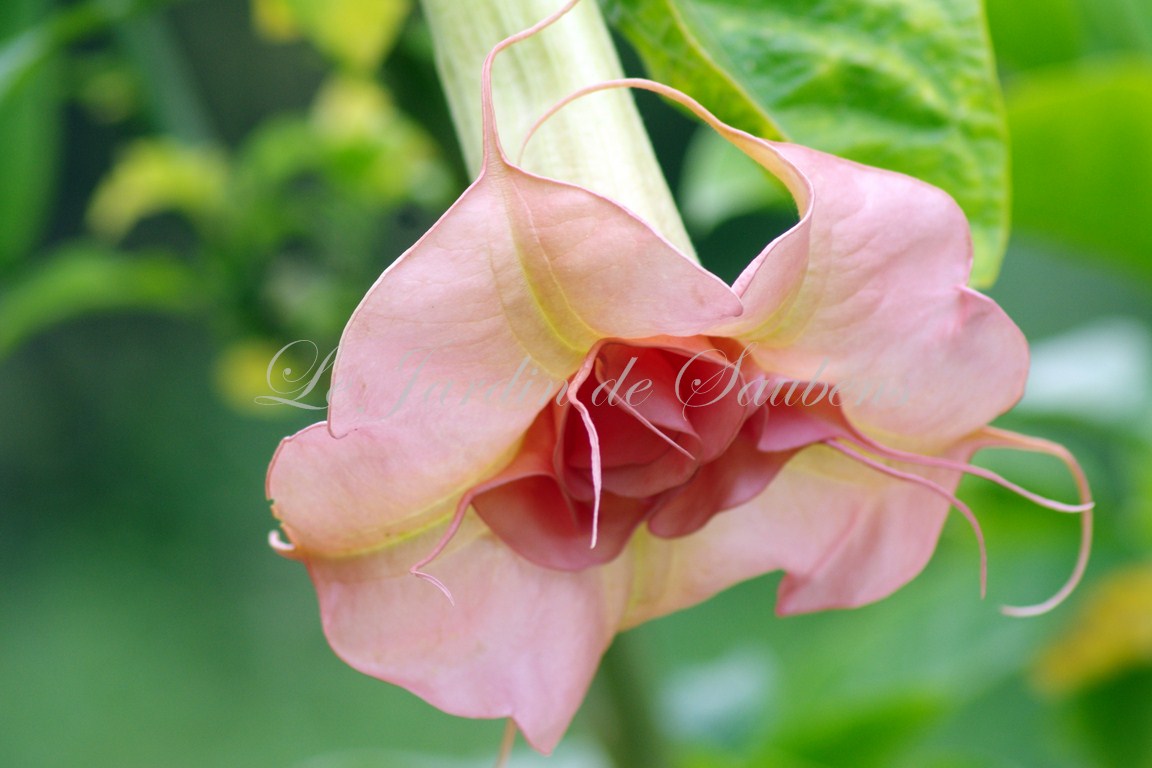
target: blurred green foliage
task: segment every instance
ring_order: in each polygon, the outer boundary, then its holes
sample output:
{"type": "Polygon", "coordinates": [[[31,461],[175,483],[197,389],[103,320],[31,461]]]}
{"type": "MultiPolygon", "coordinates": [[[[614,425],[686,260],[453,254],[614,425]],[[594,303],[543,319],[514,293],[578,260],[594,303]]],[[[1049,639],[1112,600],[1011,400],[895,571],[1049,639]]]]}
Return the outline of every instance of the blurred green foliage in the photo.
{"type": "MultiPolygon", "coordinates": [[[[502,725],[454,719],[343,666],[322,640],[311,587],[301,569],[270,554],[262,473],[281,436],[316,419],[311,411],[252,403],[275,392],[267,364],[276,350],[297,339],[313,340],[318,358],[281,361],[298,376],[333,348],[344,320],[376,276],[422,232],[465,181],[435,81],[425,30],[404,3],[259,0],[252,14],[235,0],[158,3],[11,1],[0,11],[0,403],[0,766],[334,767],[487,765],[502,725]]],[[[993,605],[1042,598],[1070,568],[1076,525],[975,481],[961,489],[986,526],[993,569],[989,602],[977,599],[975,546],[962,523],[951,524],[926,574],[889,600],[860,610],[781,620],[772,615],[776,578],[760,579],[625,636],[639,662],[633,679],[683,768],[1144,768],[1152,767],[1152,584],[1152,372],[1135,365],[1113,382],[1108,354],[1152,361],[1152,83],[1152,8],[1138,0],[989,0],[988,14],[1005,88],[1013,162],[1015,232],[995,296],[1035,341],[1038,360],[1056,360],[1044,342],[1102,318],[1125,317],[1141,334],[1079,353],[1046,376],[1077,408],[1025,403],[1005,424],[1066,442],[1086,466],[1101,506],[1097,548],[1087,582],[1064,610],[1030,621],[1003,619],[993,605]],[[1118,420],[1100,401],[1136,389],[1118,420]]],[[[646,99],[642,105],[708,267],[729,278],[789,219],[773,190],[718,155],[673,110],[646,99]]],[[[516,765],[601,766],[607,687],[601,681],[553,762],[527,755],[516,765]]],[[[990,454],[980,460],[1037,491],[1065,497],[1067,480],[1049,462],[990,454]]],[[[775,3],[793,13],[809,3],[775,3]]]]}
{"type": "MultiPolygon", "coordinates": [[[[332,72],[319,61],[300,62],[316,69],[311,105],[268,115],[229,147],[217,139],[216,118],[202,102],[193,65],[178,47],[178,35],[166,15],[125,11],[121,16],[68,14],[75,35],[106,41],[94,54],[89,41],[69,59],[69,48],[60,46],[36,67],[36,79],[74,67],[78,102],[88,123],[111,119],[121,134],[96,186],[86,191],[85,230],[60,254],[48,247],[41,258],[11,259],[0,304],[0,355],[60,319],[141,305],[185,311],[195,307],[226,341],[257,336],[272,339],[308,338],[331,347],[364,289],[400,251],[395,243],[423,227],[451,200],[457,182],[434,142],[396,104],[374,71],[395,42],[409,10],[407,3],[380,4],[347,1],[324,12],[322,3],[260,3],[256,17],[265,33],[280,41],[302,33],[339,66],[332,72]],[[141,285],[165,258],[166,275],[183,274],[153,292],[141,285]],[[80,265],[75,254],[85,249],[92,257],[80,265]]],[[[27,150],[9,154],[12,204],[0,206],[0,220],[12,240],[9,252],[29,251],[43,229],[39,208],[48,206],[61,99],[45,100],[56,91],[29,83],[14,85],[4,116],[15,132],[12,143],[27,150]]],[[[59,15],[36,22],[29,12],[24,31],[6,41],[0,60],[19,60],[27,35],[59,26],[59,15]]]]}
{"type": "MultiPolygon", "coordinates": [[[[44,224],[52,193],[52,183],[56,170],[59,144],[60,74],[58,67],[42,67],[30,81],[21,84],[18,88],[6,89],[5,83],[21,65],[30,44],[18,37],[15,45],[8,43],[0,55],[0,145],[9,149],[0,154],[0,178],[5,182],[0,187],[0,269],[12,263],[30,249],[44,224]]],[[[48,0],[15,0],[0,7],[0,39],[8,40],[18,35],[45,12],[49,5],[48,0]]]]}
{"type": "Polygon", "coordinates": [[[1097,60],[1088,65],[1054,65],[1051,69],[1017,79],[1010,93],[1013,156],[1017,162],[1014,177],[1014,214],[1018,225],[1109,258],[1137,278],[1152,279],[1152,221],[1147,220],[1152,207],[1152,61],[1148,56],[1097,60]]]}

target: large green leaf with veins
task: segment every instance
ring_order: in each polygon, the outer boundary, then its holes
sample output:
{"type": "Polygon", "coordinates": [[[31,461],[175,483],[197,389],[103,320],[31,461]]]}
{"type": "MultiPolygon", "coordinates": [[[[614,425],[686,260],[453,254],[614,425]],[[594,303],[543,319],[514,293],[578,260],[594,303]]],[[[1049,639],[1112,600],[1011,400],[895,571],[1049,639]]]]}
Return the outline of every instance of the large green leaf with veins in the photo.
{"type": "Polygon", "coordinates": [[[608,16],[637,49],[653,77],[693,95],[725,121],[766,138],[787,139],[865,163],[910,174],[946,189],[964,209],[972,226],[975,254],[973,285],[987,285],[994,281],[1007,239],[1008,180],[1003,109],[981,0],[603,0],[608,16]]]}

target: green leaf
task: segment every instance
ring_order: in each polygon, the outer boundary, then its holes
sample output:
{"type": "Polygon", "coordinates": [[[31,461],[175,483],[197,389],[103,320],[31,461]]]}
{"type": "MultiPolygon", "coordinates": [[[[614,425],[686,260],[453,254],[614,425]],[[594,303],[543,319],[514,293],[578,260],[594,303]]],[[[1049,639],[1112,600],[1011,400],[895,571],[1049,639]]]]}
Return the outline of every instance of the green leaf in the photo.
{"type": "Polygon", "coordinates": [[[1085,45],[1078,0],[987,0],[986,4],[992,38],[1000,65],[1009,70],[1017,70],[1072,61],[1079,57],[1085,45]]]}
{"type": "Polygon", "coordinates": [[[635,46],[654,77],[691,94],[729,123],[767,138],[784,138],[869,164],[904,172],[942,187],[957,199],[972,223],[975,256],[972,284],[987,285],[994,281],[1006,244],[1008,197],[1003,111],[981,1],[969,0],[603,0],[609,16],[635,46]]]}
{"type": "Polygon", "coordinates": [[[0,256],[0,268],[18,259],[32,247],[43,226],[52,195],[58,152],[59,136],[57,114],[59,106],[58,70],[54,67],[38,67],[35,72],[24,73],[25,68],[34,65],[42,54],[36,37],[25,34],[23,30],[49,11],[49,0],[9,0],[0,11],[0,40],[4,41],[0,51],[0,147],[10,148],[0,153],[0,256]],[[3,98],[3,82],[24,77],[28,80],[20,87],[3,98]]]}
{"type": "Polygon", "coordinates": [[[184,312],[194,307],[197,293],[195,276],[185,264],[169,257],[158,255],[130,256],[92,245],[78,244],[66,248],[13,283],[0,296],[0,360],[8,355],[22,342],[56,324],[93,312],[120,310],[157,310],[171,312],[184,312]]]}
{"type": "Polygon", "coordinates": [[[20,0],[10,5],[0,6],[0,109],[7,111],[10,107],[10,100],[23,89],[29,79],[54,49],[51,29],[48,24],[28,26],[36,17],[32,0],[20,0]]]}
{"type": "Polygon", "coordinates": [[[53,0],[4,0],[0,5],[0,147],[7,148],[0,152],[0,255],[0,272],[33,247],[44,223],[52,197],[59,141],[60,74],[57,54],[69,44],[98,33],[165,0],[88,0],[55,11],[53,0]]]}
{"type": "Polygon", "coordinates": [[[1152,207],[1152,59],[1130,58],[1046,70],[1019,78],[1007,98],[1012,137],[1014,214],[1019,227],[1083,251],[1139,276],[1152,277],[1152,225],[1148,217],[1152,207]]]}
{"type": "Polygon", "coordinates": [[[154,131],[191,144],[209,144],[217,141],[212,118],[202,102],[194,81],[194,76],[179,39],[165,14],[153,13],[139,18],[126,18],[113,27],[117,39],[140,84],[154,131]]]}

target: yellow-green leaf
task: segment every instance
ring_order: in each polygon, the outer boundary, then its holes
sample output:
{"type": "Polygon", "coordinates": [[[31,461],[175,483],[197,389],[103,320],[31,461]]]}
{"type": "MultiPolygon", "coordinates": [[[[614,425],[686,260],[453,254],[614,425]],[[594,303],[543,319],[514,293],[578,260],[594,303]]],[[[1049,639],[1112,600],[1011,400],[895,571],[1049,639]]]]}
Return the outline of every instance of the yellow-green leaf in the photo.
{"type": "Polygon", "coordinates": [[[89,207],[88,222],[94,232],[110,239],[120,239],[141,220],[151,215],[171,211],[181,213],[197,224],[202,224],[222,206],[229,171],[225,160],[216,150],[187,146],[169,140],[140,140],[128,148],[98,188],[89,207]]]}

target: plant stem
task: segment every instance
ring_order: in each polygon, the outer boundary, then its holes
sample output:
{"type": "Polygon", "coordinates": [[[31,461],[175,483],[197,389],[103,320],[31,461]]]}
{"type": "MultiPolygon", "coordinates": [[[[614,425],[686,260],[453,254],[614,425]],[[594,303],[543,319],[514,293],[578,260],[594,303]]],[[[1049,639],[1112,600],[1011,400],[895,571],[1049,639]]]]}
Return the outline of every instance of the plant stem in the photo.
{"type": "MultiPolygon", "coordinates": [[[[582,186],[615,200],[633,211],[676,246],[694,259],[692,247],[629,92],[615,91],[588,97],[563,109],[533,138],[522,163],[527,170],[582,186]]],[[[547,108],[582,86],[622,77],[622,68],[595,0],[584,0],[553,26],[503,53],[494,70],[494,97],[502,143],[515,163],[525,133],[547,108]]],[[[483,59],[497,42],[527,28],[561,8],[564,0],[422,0],[422,7],[432,30],[438,68],[464,154],[473,174],[479,171],[481,156],[480,72],[483,59]]]]}

